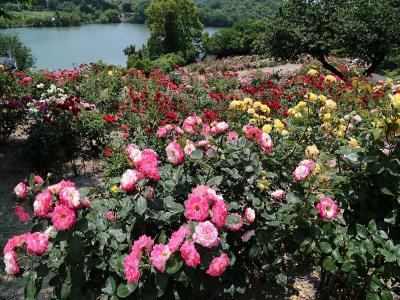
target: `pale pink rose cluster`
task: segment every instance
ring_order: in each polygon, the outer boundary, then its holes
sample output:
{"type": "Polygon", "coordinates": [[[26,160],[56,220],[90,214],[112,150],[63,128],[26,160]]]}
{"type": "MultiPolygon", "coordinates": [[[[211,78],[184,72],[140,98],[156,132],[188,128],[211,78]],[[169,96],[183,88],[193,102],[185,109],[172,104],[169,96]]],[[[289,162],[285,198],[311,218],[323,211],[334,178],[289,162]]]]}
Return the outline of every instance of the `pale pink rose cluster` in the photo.
{"type": "Polygon", "coordinates": [[[250,125],[247,125],[243,126],[242,130],[248,140],[257,142],[261,149],[265,154],[268,154],[272,152],[274,145],[274,144],[270,136],[257,127],[250,125]]]}
{"type": "Polygon", "coordinates": [[[313,160],[309,159],[308,160],[304,160],[300,162],[296,168],[292,173],[292,175],[294,179],[296,182],[300,182],[306,180],[311,174],[315,166],[315,162],[313,160]]]}
{"type": "Polygon", "coordinates": [[[129,192],[135,189],[137,183],[144,178],[148,178],[156,181],[160,180],[159,170],[158,165],[158,156],[156,152],[151,149],[147,149],[141,150],[134,144],[129,144],[125,149],[125,151],[128,155],[132,163],[137,169],[130,169],[126,170],[121,179],[120,184],[120,188],[124,191],[129,192]]]}
{"type": "MultiPolygon", "coordinates": [[[[60,230],[65,230],[70,228],[76,223],[76,215],[75,211],[80,208],[86,208],[90,207],[90,201],[87,197],[82,197],[76,185],[71,181],[62,180],[56,184],[49,186],[41,192],[37,193],[34,197],[33,206],[33,211],[35,216],[44,218],[47,217],[51,219],[55,229],[60,230]]],[[[22,206],[16,206],[16,213],[20,220],[25,222],[32,219],[22,206]]],[[[25,183],[21,182],[15,187],[16,195],[19,199],[24,194],[28,195],[28,188],[25,183]]],[[[40,185],[38,188],[37,184],[41,184],[45,181],[39,176],[35,176],[33,183],[36,185],[32,188],[33,194],[40,189],[40,185]]]]}
{"type": "Polygon", "coordinates": [[[219,122],[209,130],[211,135],[215,135],[224,133],[228,131],[229,127],[228,123],[224,122],[219,122]]]}
{"type": "Polygon", "coordinates": [[[271,193],[271,197],[276,200],[280,200],[284,198],[285,196],[285,192],[283,190],[279,189],[271,193]]]}
{"type": "Polygon", "coordinates": [[[201,132],[199,131],[203,130],[203,122],[201,118],[195,115],[191,116],[190,116],[184,120],[182,127],[185,132],[190,133],[201,132]]]}
{"type": "Polygon", "coordinates": [[[322,197],[316,207],[316,208],[319,213],[321,218],[327,220],[331,220],[335,218],[336,218],[337,214],[339,213],[340,209],[336,202],[332,199],[328,197],[322,197]]]}
{"type": "Polygon", "coordinates": [[[175,134],[179,136],[182,136],[184,133],[182,129],[178,126],[169,124],[158,128],[156,135],[157,137],[162,138],[166,137],[170,132],[172,134],[174,138],[176,138],[175,134]]]}
{"type": "Polygon", "coordinates": [[[35,232],[33,233],[26,233],[10,238],[5,246],[3,250],[4,258],[5,270],[7,274],[14,275],[19,274],[20,270],[17,259],[17,254],[16,250],[26,244],[26,250],[28,254],[37,255],[43,255],[47,251],[48,247],[48,243],[49,235],[45,233],[35,232]]]}
{"type": "MultiPolygon", "coordinates": [[[[40,190],[44,180],[39,176],[35,176],[32,183],[32,187],[28,187],[24,182],[20,182],[14,189],[15,196],[20,199],[26,199],[31,192],[34,197],[32,206],[35,217],[50,218],[53,226],[49,227],[44,233],[39,232],[27,233],[10,238],[3,250],[4,256],[4,262],[6,266],[6,273],[15,275],[20,272],[17,260],[17,254],[16,250],[26,244],[26,250],[28,254],[42,255],[47,251],[50,234],[53,229],[60,230],[66,230],[71,228],[76,222],[76,210],[82,207],[89,207],[90,203],[89,199],[82,196],[73,182],[63,180],[56,184],[50,186],[35,195],[34,194],[40,190]]],[[[19,219],[25,222],[30,220],[31,216],[27,213],[22,205],[16,206],[16,213],[19,219]]]]}
{"type": "Polygon", "coordinates": [[[175,141],[171,141],[166,148],[167,159],[171,164],[176,165],[183,163],[185,155],[184,151],[179,143],[175,141]]]}

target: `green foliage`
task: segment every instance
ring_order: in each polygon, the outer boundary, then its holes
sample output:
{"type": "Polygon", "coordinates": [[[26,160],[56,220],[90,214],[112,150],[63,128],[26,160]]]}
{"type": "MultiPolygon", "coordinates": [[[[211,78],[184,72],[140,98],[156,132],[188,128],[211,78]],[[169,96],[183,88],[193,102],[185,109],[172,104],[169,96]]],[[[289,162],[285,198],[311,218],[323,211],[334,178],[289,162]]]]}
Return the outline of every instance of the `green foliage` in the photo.
{"type": "MultiPolygon", "coordinates": [[[[196,0],[195,2],[199,9],[199,17],[201,22],[206,26],[225,27],[229,27],[238,21],[245,20],[257,19],[269,16],[276,8],[280,0],[221,0],[196,0]]],[[[146,20],[145,10],[150,4],[150,0],[136,0],[136,7],[130,21],[134,23],[144,23],[146,20]]]]}
{"type": "Polygon", "coordinates": [[[223,28],[205,41],[205,45],[204,46],[207,54],[217,55],[217,57],[222,57],[240,55],[247,55],[253,52],[253,43],[258,37],[260,32],[264,30],[265,26],[265,20],[256,20],[254,21],[242,21],[234,24],[233,28],[223,28]]]}
{"type": "Polygon", "coordinates": [[[168,53],[170,54],[163,55],[153,61],[147,58],[140,59],[137,54],[133,54],[128,57],[128,68],[140,70],[144,70],[146,74],[150,74],[154,69],[159,69],[167,73],[171,71],[176,67],[185,65],[186,61],[180,53],[168,53]]]}
{"type": "Polygon", "coordinates": [[[18,36],[14,35],[6,35],[0,34],[0,56],[4,57],[8,57],[15,61],[17,66],[17,69],[21,70],[25,70],[30,68],[34,65],[35,61],[30,48],[26,47],[19,38],[18,36]]]}
{"type": "Polygon", "coordinates": [[[276,8],[280,2],[279,0],[263,0],[259,1],[255,0],[196,0],[199,7],[200,15],[200,21],[207,26],[229,27],[242,20],[253,20],[268,17],[276,8]]]}
{"type": "Polygon", "coordinates": [[[147,19],[145,24],[149,27],[150,33],[150,37],[148,42],[149,58],[155,59],[165,54],[181,52],[186,61],[194,61],[198,55],[198,46],[200,42],[203,27],[198,18],[198,10],[192,0],[153,0],[150,5],[146,10],[147,19]]]}
{"type": "Polygon", "coordinates": [[[400,8],[391,0],[377,1],[361,0],[348,0],[345,5],[342,1],[328,1],[322,0],[318,1],[290,0],[282,5],[267,26],[264,35],[258,41],[258,52],[267,53],[277,58],[292,59],[306,53],[311,55],[322,62],[324,66],[339,76],[344,76],[339,71],[326,62],[325,58],[335,49],[343,49],[344,53],[351,56],[364,59],[371,63],[371,67],[365,73],[371,74],[383,60],[399,44],[400,24],[396,21],[400,8]]]}

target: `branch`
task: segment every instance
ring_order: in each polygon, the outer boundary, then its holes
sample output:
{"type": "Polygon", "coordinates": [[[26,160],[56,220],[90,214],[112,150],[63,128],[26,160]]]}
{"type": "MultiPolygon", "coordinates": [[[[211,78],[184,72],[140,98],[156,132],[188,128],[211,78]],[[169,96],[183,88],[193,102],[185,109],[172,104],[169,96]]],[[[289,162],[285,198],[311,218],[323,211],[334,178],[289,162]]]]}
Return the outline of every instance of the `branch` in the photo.
{"type": "Polygon", "coordinates": [[[327,62],[324,55],[320,55],[316,57],[322,64],[324,68],[330,71],[334,74],[338,76],[340,79],[344,79],[344,75],[332,65],[327,62]]]}

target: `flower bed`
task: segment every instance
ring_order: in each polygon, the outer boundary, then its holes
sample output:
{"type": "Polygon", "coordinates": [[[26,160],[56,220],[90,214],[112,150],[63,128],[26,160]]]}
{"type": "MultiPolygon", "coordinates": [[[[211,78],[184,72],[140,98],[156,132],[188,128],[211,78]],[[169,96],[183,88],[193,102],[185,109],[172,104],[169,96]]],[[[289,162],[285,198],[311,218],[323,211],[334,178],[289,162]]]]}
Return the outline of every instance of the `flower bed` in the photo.
{"type": "Polygon", "coordinates": [[[19,205],[16,211],[22,221],[33,219],[33,231],[10,239],[3,252],[7,273],[17,275],[28,274],[26,294],[32,300],[40,289],[43,278],[49,276],[56,298],[65,299],[175,298],[254,297],[259,283],[271,278],[283,286],[287,285],[288,261],[300,262],[305,268],[321,268],[321,276],[318,297],[335,299],[342,297],[381,299],[392,299],[392,293],[398,293],[400,268],[399,204],[400,184],[399,179],[400,92],[390,83],[373,85],[357,77],[345,82],[315,69],[305,69],[300,73],[277,80],[272,77],[254,77],[240,82],[234,72],[200,74],[178,69],[167,76],[155,70],[148,78],[140,71],[129,71],[101,66],[84,66],[76,71],[59,74],[36,74],[31,84],[32,102],[30,106],[36,125],[48,122],[58,130],[59,116],[68,116],[61,127],[73,131],[79,123],[76,139],[66,139],[66,148],[72,143],[87,146],[75,148],[74,154],[78,155],[90,145],[99,145],[105,162],[106,181],[100,186],[80,189],[71,181],[48,182],[37,176],[19,184],[15,190],[19,205]],[[64,89],[50,95],[38,91],[42,84],[64,89]],[[100,142],[92,142],[101,137],[107,137],[100,142]],[[60,105],[67,109],[59,113],[60,105]]]}

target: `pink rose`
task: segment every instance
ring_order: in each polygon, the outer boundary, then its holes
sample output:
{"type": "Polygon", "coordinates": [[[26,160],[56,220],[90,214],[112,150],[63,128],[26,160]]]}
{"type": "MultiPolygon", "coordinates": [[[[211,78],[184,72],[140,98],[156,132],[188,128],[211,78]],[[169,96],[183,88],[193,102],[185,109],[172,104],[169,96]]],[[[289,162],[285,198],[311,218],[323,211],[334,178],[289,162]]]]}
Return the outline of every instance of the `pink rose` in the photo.
{"type": "Polygon", "coordinates": [[[184,160],[185,153],[184,153],[182,148],[179,143],[176,142],[176,141],[172,141],[166,148],[167,160],[174,165],[176,165],[181,164],[184,160]]]}
{"type": "Polygon", "coordinates": [[[43,217],[47,216],[47,215],[50,210],[52,202],[52,193],[48,190],[46,190],[36,195],[35,198],[33,205],[33,209],[36,216],[43,217]]]}
{"type": "Polygon", "coordinates": [[[14,189],[14,192],[17,198],[22,199],[26,198],[27,194],[27,187],[25,183],[24,182],[20,182],[14,189]]]}
{"type": "Polygon", "coordinates": [[[200,264],[200,255],[196,249],[194,243],[190,242],[191,241],[188,241],[184,242],[180,249],[180,252],[183,259],[186,265],[190,267],[195,268],[200,264]]]}
{"type": "Polygon", "coordinates": [[[171,250],[170,252],[168,245],[158,244],[153,247],[153,249],[150,255],[150,259],[152,263],[157,270],[161,272],[164,272],[166,263],[169,258],[171,254],[171,250]]]}
{"type": "Polygon", "coordinates": [[[59,193],[60,202],[68,206],[73,209],[75,209],[79,207],[81,203],[81,197],[79,191],[74,187],[66,187],[61,189],[59,193]]]}
{"type": "Polygon", "coordinates": [[[223,253],[222,255],[213,259],[206,273],[213,277],[218,277],[222,275],[222,274],[226,269],[230,262],[229,258],[226,253],[223,253]]]}
{"type": "Polygon", "coordinates": [[[129,170],[126,170],[121,179],[120,184],[120,188],[125,191],[132,191],[135,187],[138,181],[140,181],[143,177],[142,173],[132,169],[127,169],[129,170]]]}
{"type": "Polygon", "coordinates": [[[206,248],[211,248],[216,246],[219,245],[219,241],[218,232],[217,228],[209,221],[204,221],[206,222],[202,222],[198,223],[195,229],[195,233],[193,234],[193,238],[194,242],[206,248]]]}
{"type": "Polygon", "coordinates": [[[279,189],[280,190],[275,190],[271,195],[272,198],[276,200],[279,200],[284,198],[285,196],[285,192],[283,190],[279,189]]]}
{"type": "Polygon", "coordinates": [[[48,247],[48,235],[40,233],[41,232],[37,232],[29,234],[28,235],[26,239],[27,251],[30,254],[34,254],[41,255],[45,253],[48,247]]]}
{"type": "Polygon", "coordinates": [[[245,212],[245,216],[247,223],[251,224],[252,223],[254,222],[255,218],[255,213],[254,209],[247,207],[249,208],[246,208],[245,212]]]}
{"type": "Polygon", "coordinates": [[[320,202],[316,205],[316,209],[317,209],[321,217],[322,218],[326,220],[331,220],[335,218],[339,212],[340,210],[336,202],[332,199],[328,197],[320,198],[320,202]]]}
{"type": "Polygon", "coordinates": [[[208,200],[203,197],[200,196],[195,194],[191,194],[185,204],[185,214],[187,219],[198,221],[203,221],[207,219],[209,212],[209,205],[208,200]]]}

